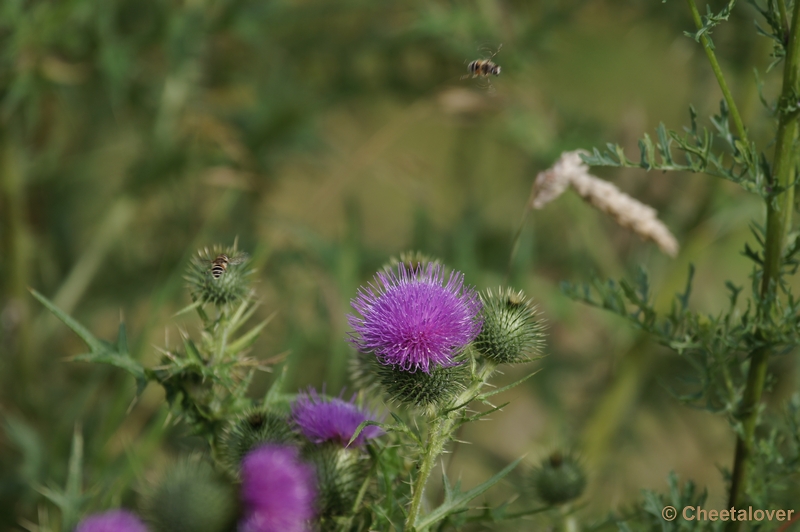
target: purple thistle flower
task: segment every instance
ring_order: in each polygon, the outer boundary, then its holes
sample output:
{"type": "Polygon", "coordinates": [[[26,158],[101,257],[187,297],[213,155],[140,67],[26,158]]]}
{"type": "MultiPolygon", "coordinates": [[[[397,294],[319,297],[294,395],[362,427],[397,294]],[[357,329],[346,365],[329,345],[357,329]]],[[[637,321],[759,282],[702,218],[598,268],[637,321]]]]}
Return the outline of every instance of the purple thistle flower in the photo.
{"type": "Polygon", "coordinates": [[[92,515],[82,520],[75,529],[75,532],[148,532],[147,528],[139,518],[134,514],[126,510],[118,509],[109,511],[104,513],[92,515]]]}
{"type": "MultiPolygon", "coordinates": [[[[374,413],[360,408],[354,404],[355,395],[349,402],[338,398],[327,400],[320,397],[316,391],[312,389],[306,394],[299,394],[292,408],[292,417],[304,436],[314,443],[322,443],[328,441],[337,441],[346,447],[359,425],[364,421],[377,419],[374,413]]],[[[378,426],[365,426],[351,445],[357,447],[363,445],[364,441],[381,435],[383,431],[378,426]]]]}
{"type": "Polygon", "coordinates": [[[242,462],[241,475],[242,479],[241,496],[244,509],[244,517],[240,523],[240,532],[304,532],[309,530],[308,521],[314,517],[314,502],[316,494],[313,469],[309,466],[300,462],[297,449],[286,446],[267,445],[258,448],[247,454],[242,462]]]}
{"type": "Polygon", "coordinates": [[[482,306],[477,294],[472,288],[463,286],[463,273],[453,271],[445,284],[443,266],[430,263],[411,270],[399,263],[397,271],[378,272],[369,289],[361,288],[350,304],[362,317],[348,315],[348,321],[357,334],[350,339],[361,352],[373,352],[382,364],[399,367],[402,371],[413,372],[419,369],[428,374],[436,366],[454,366],[454,358],[481,332],[482,320],[480,314],[482,306]]]}

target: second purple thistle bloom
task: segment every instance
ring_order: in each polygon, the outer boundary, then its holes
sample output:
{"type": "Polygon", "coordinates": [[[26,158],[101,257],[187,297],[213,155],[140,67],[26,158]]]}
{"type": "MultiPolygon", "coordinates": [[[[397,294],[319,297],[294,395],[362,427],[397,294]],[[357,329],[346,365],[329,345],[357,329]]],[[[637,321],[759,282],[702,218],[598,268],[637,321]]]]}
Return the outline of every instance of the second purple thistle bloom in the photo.
{"type": "Polygon", "coordinates": [[[361,288],[350,304],[362,316],[349,315],[348,320],[355,333],[351,340],[361,352],[374,352],[381,363],[409,372],[421,371],[428,373],[437,366],[447,367],[456,364],[455,357],[480,333],[482,324],[480,299],[472,288],[463,286],[463,273],[453,271],[446,281],[442,265],[429,263],[412,270],[399,263],[396,271],[378,273],[369,288],[361,288]]]}
{"type": "MultiPolygon", "coordinates": [[[[373,413],[358,407],[353,401],[345,401],[339,398],[334,398],[327,400],[320,397],[315,390],[311,390],[306,394],[300,394],[292,407],[292,417],[303,434],[311,441],[315,443],[323,443],[327,441],[334,441],[346,446],[361,423],[368,420],[376,421],[377,417],[373,413]]],[[[370,425],[364,428],[353,442],[354,447],[362,446],[365,440],[379,436],[384,433],[379,427],[370,425]]]]}

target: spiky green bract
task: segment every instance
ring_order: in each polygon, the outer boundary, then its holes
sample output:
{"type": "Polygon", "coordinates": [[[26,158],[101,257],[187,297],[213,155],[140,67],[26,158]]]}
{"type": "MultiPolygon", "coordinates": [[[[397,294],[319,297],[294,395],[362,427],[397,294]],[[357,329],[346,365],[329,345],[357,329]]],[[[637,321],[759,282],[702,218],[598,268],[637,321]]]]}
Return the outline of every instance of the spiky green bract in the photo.
{"type": "Polygon", "coordinates": [[[411,270],[417,270],[418,268],[427,266],[427,264],[432,264],[437,265],[441,264],[439,260],[423,253],[423,252],[416,250],[408,250],[400,253],[399,257],[392,257],[380,268],[385,272],[389,273],[392,271],[396,271],[398,264],[403,264],[406,269],[411,270]]]}
{"type": "Polygon", "coordinates": [[[342,518],[351,514],[359,491],[368,474],[370,467],[369,457],[363,450],[352,448],[344,448],[336,442],[327,442],[321,445],[310,443],[303,447],[302,454],[304,461],[313,465],[317,482],[317,493],[316,508],[321,531],[337,530],[342,518]]]}
{"type": "Polygon", "coordinates": [[[235,246],[225,248],[218,245],[210,249],[206,248],[199,250],[196,255],[192,257],[185,278],[188,282],[193,301],[200,301],[218,306],[234,303],[242,298],[248,291],[250,282],[249,278],[253,271],[249,267],[249,260],[247,254],[237,250],[235,246]],[[216,279],[212,274],[213,261],[222,253],[230,259],[224,272],[216,279]]]}
{"type": "Polygon", "coordinates": [[[569,454],[563,455],[559,452],[555,452],[530,473],[530,483],[536,494],[541,500],[551,505],[559,505],[577,499],[583,492],[586,486],[586,477],[582,467],[577,458],[569,454]]]}
{"type": "Polygon", "coordinates": [[[143,511],[153,532],[227,532],[235,524],[239,511],[238,499],[235,487],[227,477],[215,470],[209,462],[197,455],[181,460],[168,469],[154,490],[145,497],[143,511]]]}
{"type": "Polygon", "coordinates": [[[508,363],[517,363],[529,361],[540,353],[544,338],[544,326],[536,308],[522,291],[516,292],[509,288],[500,288],[496,291],[488,290],[480,294],[483,304],[483,328],[473,344],[476,351],[489,360],[497,364],[508,363]]]}
{"type": "Polygon", "coordinates": [[[250,451],[262,445],[269,444],[293,444],[299,442],[290,425],[288,415],[268,408],[256,408],[246,412],[228,425],[224,431],[221,439],[220,452],[224,462],[231,472],[238,473],[242,459],[250,451]]]}
{"type": "Polygon", "coordinates": [[[471,375],[469,363],[463,360],[466,356],[462,355],[455,359],[459,364],[448,367],[434,367],[428,374],[421,370],[413,372],[403,371],[392,366],[386,366],[382,364],[374,357],[369,360],[361,359],[362,367],[366,366],[374,375],[379,387],[389,400],[409,407],[429,410],[446,406],[465,390],[470,381],[471,375]]]}

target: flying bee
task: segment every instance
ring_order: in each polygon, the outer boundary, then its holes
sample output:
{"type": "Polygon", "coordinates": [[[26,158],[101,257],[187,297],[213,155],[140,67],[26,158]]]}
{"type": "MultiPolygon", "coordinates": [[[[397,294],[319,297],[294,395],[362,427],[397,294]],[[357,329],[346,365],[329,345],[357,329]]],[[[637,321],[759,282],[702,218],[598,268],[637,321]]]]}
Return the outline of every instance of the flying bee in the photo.
{"type": "MultiPolygon", "coordinates": [[[[487,78],[491,75],[498,76],[501,72],[501,67],[493,62],[492,60],[499,52],[502,47],[502,43],[492,55],[488,58],[475,60],[469,63],[468,70],[472,78],[478,77],[487,78]]],[[[465,75],[460,79],[464,79],[470,77],[470,75],[465,75]]]]}
{"type": "Polygon", "coordinates": [[[218,254],[211,263],[210,273],[214,279],[218,279],[226,272],[229,265],[237,265],[242,263],[249,257],[244,253],[240,253],[232,257],[225,254],[218,254]]]}

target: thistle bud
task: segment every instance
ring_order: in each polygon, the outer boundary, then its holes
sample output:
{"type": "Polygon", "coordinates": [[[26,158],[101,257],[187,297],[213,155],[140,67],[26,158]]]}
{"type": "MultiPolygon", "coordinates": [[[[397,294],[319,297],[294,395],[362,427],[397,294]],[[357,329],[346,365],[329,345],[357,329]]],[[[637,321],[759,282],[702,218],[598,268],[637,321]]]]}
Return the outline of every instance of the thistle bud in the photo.
{"type": "Polygon", "coordinates": [[[239,472],[241,461],[248,452],[264,444],[291,444],[296,442],[296,437],[292,430],[287,416],[268,409],[261,408],[249,411],[233,422],[225,430],[221,439],[221,454],[225,463],[232,472],[239,472]]]}
{"type": "Polygon", "coordinates": [[[337,442],[328,442],[320,445],[312,444],[305,445],[302,454],[304,461],[312,465],[316,473],[317,487],[316,509],[320,520],[321,530],[336,530],[339,524],[335,517],[347,515],[351,512],[362,484],[368,476],[370,465],[369,457],[356,449],[344,448],[337,442]]]}
{"type": "Polygon", "coordinates": [[[216,245],[211,251],[207,248],[198,251],[197,255],[193,256],[188,267],[186,277],[193,300],[220,306],[238,301],[247,293],[249,285],[249,278],[254,270],[248,269],[248,255],[237,250],[235,244],[234,247],[224,248],[216,245]]]}
{"type": "Polygon", "coordinates": [[[488,290],[481,295],[483,306],[483,328],[472,346],[483,356],[495,363],[516,363],[529,361],[540,353],[544,337],[544,327],[536,308],[523,293],[507,289],[488,290]]]}
{"type": "Polygon", "coordinates": [[[154,532],[227,532],[235,522],[239,512],[236,490],[230,480],[215,470],[211,464],[196,456],[177,462],[164,476],[156,488],[145,498],[143,510],[149,521],[154,532]]]}
{"type": "Polygon", "coordinates": [[[578,498],[584,491],[586,484],[586,476],[578,460],[570,455],[563,455],[559,452],[555,452],[541,463],[541,465],[532,471],[530,479],[533,488],[539,498],[550,505],[559,505],[578,498]]]}

